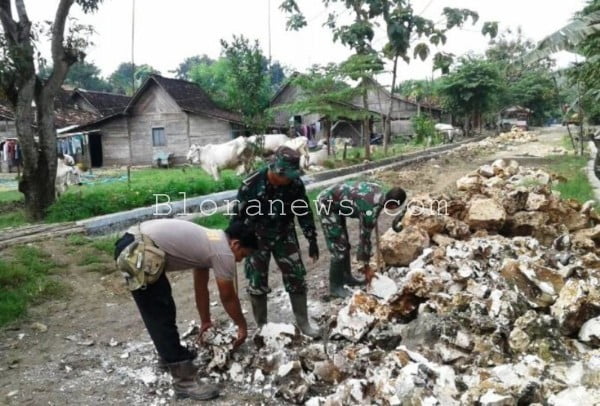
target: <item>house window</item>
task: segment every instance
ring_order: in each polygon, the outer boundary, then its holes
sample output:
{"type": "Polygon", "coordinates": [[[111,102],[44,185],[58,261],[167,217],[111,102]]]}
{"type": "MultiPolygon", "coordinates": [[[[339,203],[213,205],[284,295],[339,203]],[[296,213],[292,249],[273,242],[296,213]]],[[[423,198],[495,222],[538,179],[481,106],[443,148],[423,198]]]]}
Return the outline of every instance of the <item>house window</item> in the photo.
{"type": "Polygon", "coordinates": [[[152,138],[153,146],[155,147],[162,146],[166,146],[166,138],[163,126],[158,128],[152,128],[152,138]]]}

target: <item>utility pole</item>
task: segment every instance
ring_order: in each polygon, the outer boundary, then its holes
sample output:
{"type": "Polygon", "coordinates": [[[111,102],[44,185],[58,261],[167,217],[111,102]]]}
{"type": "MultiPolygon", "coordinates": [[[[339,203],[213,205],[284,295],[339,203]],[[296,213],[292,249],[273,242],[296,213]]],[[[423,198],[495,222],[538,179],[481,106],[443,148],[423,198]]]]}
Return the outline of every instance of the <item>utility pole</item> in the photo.
{"type": "Polygon", "coordinates": [[[132,20],[131,43],[131,66],[132,70],[131,75],[131,80],[132,96],[135,92],[135,73],[134,52],[135,30],[135,0],[132,0],[132,20]]]}
{"type": "Polygon", "coordinates": [[[271,15],[271,0],[268,0],[268,59],[269,67],[271,64],[271,15]]]}

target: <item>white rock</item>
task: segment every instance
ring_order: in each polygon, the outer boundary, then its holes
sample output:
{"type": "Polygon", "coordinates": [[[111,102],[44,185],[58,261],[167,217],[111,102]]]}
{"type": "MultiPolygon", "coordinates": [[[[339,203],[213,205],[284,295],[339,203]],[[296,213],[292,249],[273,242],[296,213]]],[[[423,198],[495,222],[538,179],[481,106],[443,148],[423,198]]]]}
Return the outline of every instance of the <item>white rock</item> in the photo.
{"type": "Polygon", "coordinates": [[[600,317],[596,317],[589,320],[583,324],[579,332],[578,337],[581,341],[588,343],[593,341],[597,343],[600,342],[600,317]]]}
{"type": "Polygon", "coordinates": [[[373,279],[369,288],[368,292],[386,301],[397,293],[398,289],[397,285],[392,279],[385,275],[377,274],[373,279]]]}
{"type": "Polygon", "coordinates": [[[515,403],[511,396],[504,395],[500,395],[489,389],[479,400],[481,406],[511,406],[515,403]]]}
{"type": "Polygon", "coordinates": [[[257,334],[263,339],[266,346],[273,349],[282,349],[291,342],[296,333],[295,325],[284,323],[275,323],[269,322],[261,328],[257,334]]]}
{"type": "Polygon", "coordinates": [[[369,330],[376,320],[375,316],[366,313],[359,308],[355,308],[349,303],[338,312],[337,321],[337,325],[331,334],[333,336],[340,335],[353,342],[358,342],[369,330]]]}
{"type": "Polygon", "coordinates": [[[277,372],[278,376],[283,377],[287,375],[293,370],[298,367],[299,367],[299,365],[298,361],[291,361],[284,364],[280,365],[277,372]]]}
{"type": "Polygon", "coordinates": [[[265,379],[264,375],[260,369],[256,369],[254,374],[254,378],[253,379],[254,383],[260,383],[264,382],[264,378],[265,379]]]}
{"type": "Polygon", "coordinates": [[[597,405],[600,394],[597,390],[588,389],[580,385],[579,387],[569,388],[551,396],[548,400],[548,404],[552,406],[565,406],[584,405],[588,406],[597,405]]]}
{"type": "Polygon", "coordinates": [[[143,382],[147,386],[155,384],[158,380],[158,378],[151,367],[143,367],[137,371],[137,378],[143,382]]]}
{"type": "Polygon", "coordinates": [[[237,362],[233,362],[229,370],[229,374],[231,379],[235,382],[243,382],[244,378],[243,368],[241,364],[237,362]]]}

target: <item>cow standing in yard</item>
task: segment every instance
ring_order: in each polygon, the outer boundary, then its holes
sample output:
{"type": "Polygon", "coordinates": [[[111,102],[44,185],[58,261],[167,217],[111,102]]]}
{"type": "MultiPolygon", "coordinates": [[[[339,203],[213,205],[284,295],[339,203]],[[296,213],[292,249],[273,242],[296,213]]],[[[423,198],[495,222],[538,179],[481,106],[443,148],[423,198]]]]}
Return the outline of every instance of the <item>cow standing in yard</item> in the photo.
{"type": "MultiPolygon", "coordinates": [[[[266,134],[262,135],[255,135],[248,137],[248,141],[254,145],[258,146],[262,143],[261,148],[264,155],[272,155],[279,147],[283,146],[288,147],[300,153],[304,158],[304,162],[308,162],[309,155],[308,142],[308,138],[304,136],[300,136],[293,138],[291,138],[284,134],[266,134]]],[[[307,167],[303,168],[307,170],[307,167]]]]}
{"type": "Polygon", "coordinates": [[[252,147],[245,137],[238,137],[233,140],[220,144],[210,144],[202,146],[193,143],[187,155],[187,160],[191,163],[199,166],[213,177],[217,182],[220,178],[220,171],[224,169],[236,169],[236,174],[239,175],[246,173],[250,168],[254,156],[252,147]]]}
{"type": "Polygon", "coordinates": [[[437,132],[442,134],[446,143],[450,143],[454,141],[454,139],[462,135],[462,131],[460,129],[456,128],[449,124],[437,123],[434,127],[437,132]]]}
{"type": "Polygon", "coordinates": [[[56,198],[58,198],[67,191],[68,187],[75,184],[81,185],[81,173],[75,164],[75,160],[70,156],[65,154],[57,158],[57,171],[55,181],[55,190],[56,198]]]}

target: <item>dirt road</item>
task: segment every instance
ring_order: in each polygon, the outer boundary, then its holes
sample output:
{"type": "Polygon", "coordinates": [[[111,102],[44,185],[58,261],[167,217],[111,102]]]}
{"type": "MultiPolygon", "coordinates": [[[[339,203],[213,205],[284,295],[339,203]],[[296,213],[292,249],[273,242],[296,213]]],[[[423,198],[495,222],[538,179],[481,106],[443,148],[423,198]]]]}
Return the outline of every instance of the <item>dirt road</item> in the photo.
{"type": "MultiPolygon", "coordinates": [[[[120,275],[113,271],[112,259],[104,253],[97,264],[85,265],[81,259],[89,254],[87,248],[69,244],[67,239],[60,238],[35,245],[52,254],[54,260],[61,265],[60,278],[70,289],[66,297],[30,308],[28,317],[0,331],[0,404],[24,405],[107,404],[122,405],[170,404],[174,401],[165,390],[167,377],[158,371],[152,345],[129,293],[124,289],[120,275]]],[[[404,187],[411,193],[447,191],[452,188],[459,177],[498,156],[511,157],[528,164],[539,159],[530,155],[549,155],[560,142],[561,132],[551,131],[542,134],[539,141],[483,155],[475,152],[452,158],[443,157],[395,173],[378,173],[376,177],[404,187]]],[[[316,263],[307,263],[310,313],[316,317],[334,309],[336,304],[321,301],[328,288],[327,272],[329,257],[324,241],[319,237],[321,257],[316,263]]],[[[178,311],[178,324],[181,332],[186,330],[191,320],[199,320],[194,304],[191,273],[187,272],[169,274],[178,311]]],[[[292,314],[287,295],[283,289],[279,272],[272,263],[270,283],[273,291],[269,298],[269,321],[292,321],[292,314]]],[[[209,404],[280,404],[279,399],[269,399],[225,384],[222,398],[209,404]]],[[[212,321],[218,325],[230,323],[221,306],[215,286],[210,282],[212,321]]],[[[250,307],[245,291],[246,282],[240,265],[238,269],[242,304],[251,327],[254,327],[250,307]]],[[[380,230],[386,230],[391,222],[391,217],[382,217],[380,230]]],[[[349,221],[349,233],[356,238],[357,226],[356,221],[349,221]]],[[[307,257],[307,244],[298,230],[303,254],[307,257]]],[[[241,351],[252,351],[253,343],[249,339],[241,351]]],[[[187,400],[177,404],[192,404],[187,400]]]]}

